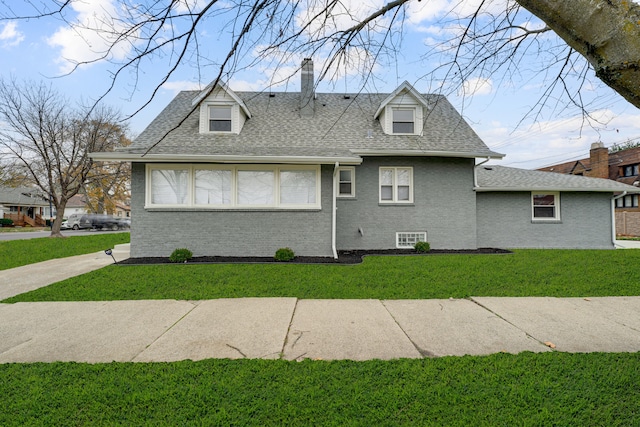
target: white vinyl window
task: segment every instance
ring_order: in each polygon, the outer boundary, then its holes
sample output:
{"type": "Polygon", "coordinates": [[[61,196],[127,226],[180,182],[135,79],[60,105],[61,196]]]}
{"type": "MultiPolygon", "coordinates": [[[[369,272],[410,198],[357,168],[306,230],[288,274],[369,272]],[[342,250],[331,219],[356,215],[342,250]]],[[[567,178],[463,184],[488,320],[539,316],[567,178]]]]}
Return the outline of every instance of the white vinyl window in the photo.
{"type": "Polygon", "coordinates": [[[426,232],[396,232],[396,247],[401,249],[412,248],[419,242],[426,242],[426,232]]]}
{"type": "Polygon", "coordinates": [[[380,203],[409,203],[413,202],[413,168],[409,167],[381,167],[379,171],[379,185],[380,189],[379,198],[380,203]]]}
{"type": "Polygon", "coordinates": [[[559,220],[560,218],[559,193],[555,192],[544,193],[540,192],[534,192],[532,195],[532,216],[533,220],[543,221],[546,220],[559,220]]]}
{"type": "Polygon", "coordinates": [[[339,167],[338,170],[338,197],[355,197],[355,167],[339,167]]]}
{"type": "Polygon", "coordinates": [[[392,130],[393,134],[414,134],[415,124],[415,108],[392,108],[392,130]]]}
{"type": "Polygon", "coordinates": [[[147,207],[220,208],[275,208],[320,209],[320,166],[313,166],[261,165],[257,166],[237,165],[147,165],[147,207]]]}
{"type": "Polygon", "coordinates": [[[209,107],[209,131],[214,132],[231,132],[232,128],[232,106],[221,106],[213,105],[209,107]]]}

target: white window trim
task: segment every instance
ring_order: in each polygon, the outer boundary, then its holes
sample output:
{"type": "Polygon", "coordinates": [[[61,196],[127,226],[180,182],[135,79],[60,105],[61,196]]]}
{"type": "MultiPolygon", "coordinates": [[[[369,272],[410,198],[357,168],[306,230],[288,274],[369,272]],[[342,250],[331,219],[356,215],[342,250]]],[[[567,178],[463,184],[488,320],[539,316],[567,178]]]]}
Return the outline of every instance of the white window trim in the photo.
{"type": "Polygon", "coordinates": [[[401,235],[414,235],[416,238],[416,242],[421,241],[426,242],[427,237],[427,233],[422,231],[413,231],[409,232],[396,232],[396,248],[401,249],[410,249],[414,248],[415,244],[407,246],[405,245],[400,245],[400,239],[401,235]]]}
{"type": "Polygon", "coordinates": [[[319,165],[216,165],[186,164],[147,164],[145,174],[146,183],[145,188],[145,209],[164,208],[187,210],[197,209],[230,210],[280,209],[287,210],[317,210],[321,208],[321,169],[319,165]],[[152,187],[151,176],[153,170],[162,170],[164,169],[175,169],[188,170],[189,175],[188,186],[187,204],[152,204],[152,187]],[[232,170],[231,187],[231,204],[211,204],[204,205],[195,203],[195,170],[232,170]],[[274,203],[261,205],[241,205],[237,203],[238,185],[237,181],[238,171],[274,171],[274,203]],[[295,171],[297,170],[310,171],[316,171],[316,200],[314,204],[286,204],[280,202],[280,171],[295,171]]]}
{"type": "Polygon", "coordinates": [[[380,166],[379,169],[379,180],[378,184],[379,194],[379,204],[412,204],[414,199],[414,188],[413,171],[413,167],[403,166],[380,166]],[[397,175],[398,169],[408,169],[410,173],[409,192],[409,200],[398,200],[398,192],[397,175]],[[382,185],[381,181],[382,175],[382,171],[386,169],[390,169],[394,171],[393,188],[393,195],[392,200],[382,200],[382,185]]]}
{"type": "Polygon", "coordinates": [[[205,114],[206,120],[205,133],[212,134],[231,134],[238,133],[234,130],[236,129],[237,121],[236,116],[237,118],[237,107],[235,104],[227,102],[207,102],[204,107],[205,107],[205,114]],[[210,131],[210,107],[229,107],[231,111],[231,130],[227,131],[210,131]]]}
{"type": "Polygon", "coordinates": [[[406,105],[389,105],[390,121],[390,134],[395,135],[416,135],[418,126],[417,125],[417,106],[406,105]],[[413,132],[408,133],[394,132],[393,126],[394,120],[393,118],[395,110],[405,110],[412,111],[413,119],[413,132]]]}
{"type": "Polygon", "coordinates": [[[537,222],[555,222],[560,221],[560,193],[551,191],[545,192],[543,191],[531,192],[531,215],[532,221],[537,222]],[[555,216],[547,218],[539,217],[535,217],[534,195],[554,195],[554,210],[555,216]]]}
{"type": "Polygon", "coordinates": [[[356,194],[356,188],[355,167],[350,166],[348,167],[338,167],[337,171],[338,173],[338,183],[337,181],[338,188],[336,193],[338,198],[355,198],[356,194]],[[340,193],[340,171],[344,171],[342,170],[347,170],[351,172],[351,193],[349,194],[344,193],[340,193]]]}

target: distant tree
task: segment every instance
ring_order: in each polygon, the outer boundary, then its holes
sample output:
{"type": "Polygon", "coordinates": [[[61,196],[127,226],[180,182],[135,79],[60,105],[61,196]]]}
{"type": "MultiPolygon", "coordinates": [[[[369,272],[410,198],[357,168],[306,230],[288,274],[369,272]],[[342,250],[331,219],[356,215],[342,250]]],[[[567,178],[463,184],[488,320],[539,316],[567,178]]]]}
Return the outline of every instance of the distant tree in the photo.
{"type": "Polygon", "coordinates": [[[640,140],[632,140],[630,139],[622,143],[617,143],[612,145],[609,149],[609,153],[614,153],[622,151],[629,149],[636,148],[640,147],[640,140]]]}
{"type": "Polygon", "coordinates": [[[60,228],[63,218],[62,214],[69,199],[91,182],[91,173],[94,164],[89,156],[90,152],[111,150],[121,142],[123,128],[112,125],[119,122],[119,115],[115,110],[95,105],[91,108],[79,108],[72,105],[49,86],[42,83],[8,81],[0,80],[0,121],[3,125],[0,129],[0,149],[3,158],[21,167],[29,178],[42,192],[43,197],[50,199],[58,214],[52,225],[51,237],[61,237],[60,228]]]}

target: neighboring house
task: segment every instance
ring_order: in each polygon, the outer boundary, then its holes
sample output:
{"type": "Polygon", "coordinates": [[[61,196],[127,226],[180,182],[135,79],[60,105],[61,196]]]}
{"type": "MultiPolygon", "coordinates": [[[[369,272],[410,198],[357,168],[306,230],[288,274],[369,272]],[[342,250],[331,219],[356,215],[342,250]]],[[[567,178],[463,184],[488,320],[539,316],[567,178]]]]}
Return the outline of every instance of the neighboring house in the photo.
{"type": "Polygon", "coordinates": [[[406,81],[390,94],[314,94],[313,63],[306,59],[302,66],[301,93],[234,92],[224,84],[178,94],[129,147],[109,153],[91,153],[96,160],[132,161],[131,207],[133,214],[131,257],[167,256],[176,248],[188,247],[196,255],[273,256],[278,247],[291,247],[297,255],[336,256],[338,250],[411,248],[416,241],[427,240],[432,248],[471,249],[486,247],[613,248],[611,215],[604,220],[602,216],[611,211],[612,195],[617,191],[637,191],[635,187],[604,180],[564,176],[500,167],[476,166],[476,160],[502,159],[503,155],[490,150],[443,96],[420,94],[406,81]]]}
{"type": "Polygon", "coordinates": [[[13,188],[9,187],[0,187],[0,218],[12,219],[14,226],[45,226],[47,218],[49,220],[49,210],[50,204],[40,190],[26,187],[13,188]]]}
{"type": "Polygon", "coordinates": [[[72,215],[77,214],[84,214],[88,213],[86,207],[87,205],[86,200],[86,196],[82,194],[76,194],[70,198],[67,202],[64,212],[64,219],[68,218],[72,215]]]}
{"type": "MultiPolygon", "coordinates": [[[[601,141],[591,145],[589,158],[582,159],[549,166],[538,169],[542,171],[609,179],[621,183],[636,186],[640,185],[639,169],[640,163],[640,147],[626,149],[611,153],[601,141]]],[[[616,199],[615,207],[616,223],[616,231],[618,235],[635,236],[640,236],[640,208],[638,202],[638,194],[627,192],[616,199]]]]}
{"type": "Polygon", "coordinates": [[[117,202],[115,206],[115,211],[114,216],[121,218],[130,218],[131,216],[131,208],[129,203],[127,202],[128,203],[117,202]]]}

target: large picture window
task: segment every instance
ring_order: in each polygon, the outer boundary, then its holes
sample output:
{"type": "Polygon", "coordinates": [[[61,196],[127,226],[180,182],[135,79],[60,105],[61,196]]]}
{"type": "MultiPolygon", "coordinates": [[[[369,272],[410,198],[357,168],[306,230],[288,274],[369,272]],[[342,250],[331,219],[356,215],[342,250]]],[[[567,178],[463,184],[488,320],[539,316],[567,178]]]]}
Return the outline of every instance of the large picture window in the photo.
{"type": "Polygon", "coordinates": [[[553,193],[532,193],[532,215],[534,220],[560,220],[559,193],[553,193]]]}
{"type": "Polygon", "coordinates": [[[146,203],[147,207],[214,208],[275,208],[320,209],[320,166],[298,166],[276,165],[271,166],[223,165],[208,166],[196,165],[147,165],[147,194],[146,203]]]}
{"type": "Polygon", "coordinates": [[[381,203],[409,203],[413,202],[413,169],[410,167],[381,167],[379,172],[380,192],[379,196],[381,203]]]}

